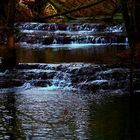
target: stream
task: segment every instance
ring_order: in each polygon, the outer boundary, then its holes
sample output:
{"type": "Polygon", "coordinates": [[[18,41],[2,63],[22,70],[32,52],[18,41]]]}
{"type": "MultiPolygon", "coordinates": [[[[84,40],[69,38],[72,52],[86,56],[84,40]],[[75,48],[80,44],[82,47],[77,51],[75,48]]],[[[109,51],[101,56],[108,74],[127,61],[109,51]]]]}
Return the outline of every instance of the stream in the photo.
{"type": "MultiPolygon", "coordinates": [[[[128,46],[128,40],[125,34],[125,29],[123,24],[86,23],[29,23],[15,23],[16,50],[18,65],[12,70],[0,71],[0,140],[140,140],[140,124],[139,97],[138,95],[134,101],[128,94],[129,80],[129,69],[124,66],[122,67],[113,63],[116,59],[117,54],[124,51],[128,46]]],[[[139,85],[140,87],[139,76],[140,70],[135,70],[135,90],[139,93],[139,85]]],[[[2,56],[3,46],[0,49],[0,57],[2,56]]],[[[3,43],[6,41],[3,37],[3,43]]]]}

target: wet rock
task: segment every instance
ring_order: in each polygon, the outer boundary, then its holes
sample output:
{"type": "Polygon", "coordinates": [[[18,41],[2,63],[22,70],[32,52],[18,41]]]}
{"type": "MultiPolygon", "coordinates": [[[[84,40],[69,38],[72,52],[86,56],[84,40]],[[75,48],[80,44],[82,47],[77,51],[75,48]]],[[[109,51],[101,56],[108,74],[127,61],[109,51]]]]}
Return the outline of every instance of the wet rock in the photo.
{"type": "MultiPolygon", "coordinates": [[[[124,89],[128,88],[129,78],[128,71],[129,73],[128,69],[123,68],[119,68],[112,66],[110,67],[105,65],[97,66],[99,65],[75,64],[27,64],[21,64],[17,66],[17,70],[9,71],[5,72],[0,75],[1,80],[0,81],[5,81],[0,83],[1,87],[4,87],[21,86],[22,84],[29,83],[34,86],[42,87],[53,86],[53,85],[58,86],[61,88],[69,87],[73,87],[77,89],[88,90],[92,91],[94,92],[102,89],[105,90],[113,90],[124,89]]],[[[139,81],[139,77],[135,78],[135,89],[139,89],[140,84],[139,81]]],[[[137,73],[135,76],[139,76],[137,73]]]]}
{"type": "Polygon", "coordinates": [[[53,79],[56,74],[56,72],[50,72],[49,74],[48,72],[48,76],[47,74],[48,79],[53,79]]]}
{"type": "Polygon", "coordinates": [[[115,80],[111,80],[110,82],[109,89],[113,90],[118,89],[124,89],[128,88],[128,80],[121,80],[117,81],[115,80]]]}
{"type": "Polygon", "coordinates": [[[68,27],[64,24],[59,24],[58,29],[59,30],[66,30],[67,28],[68,27]]]}
{"type": "Polygon", "coordinates": [[[42,87],[46,87],[51,85],[51,84],[50,80],[36,80],[38,81],[34,81],[33,86],[42,87]]]}
{"type": "Polygon", "coordinates": [[[67,67],[63,65],[59,64],[61,65],[56,66],[55,69],[57,71],[66,71],[66,69],[67,67]]]}
{"type": "Polygon", "coordinates": [[[64,37],[62,41],[62,44],[71,44],[72,40],[72,38],[70,37],[64,37]]]}
{"type": "Polygon", "coordinates": [[[104,87],[107,88],[109,87],[109,82],[106,80],[96,80],[94,81],[82,83],[79,84],[80,88],[86,90],[97,91],[99,89],[104,89],[104,87]]]}
{"type": "Polygon", "coordinates": [[[53,43],[53,38],[52,37],[48,37],[44,39],[43,44],[48,45],[53,43]]]}
{"type": "MultiPolygon", "coordinates": [[[[29,43],[33,44],[37,43],[38,38],[36,37],[30,36],[29,38],[29,35],[26,39],[26,42],[29,43]]],[[[25,41],[24,40],[24,42],[25,42],[25,41]]]]}
{"type": "Polygon", "coordinates": [[[47,77],[49,77],[47,73],[41,73],[39,77],[41,78],[39,79],[50,79],[47,77]]]}
{"type": "Polygon", "coordinates": [[[18,64],[16,67],[16,69],[35,69],[39,68],[39,64],[18,64]]]}
{"type": "Polygon", "coordinates": [[[0,88],[5,88],[18,87],[23,85],[23,82],[19,80],[9,80],[5,79],[7,80],[3,80],[1,81],[0,79],[0,88]]]}
{"type": "Polygon", "coordinates": [[[125,70],[121,68],[115,68],[113,69],[109,69],[104,71],[98,72],[96,74],[97,77],[101,79],[103,78],[104,79],[108,79],[121,80],[126,79],[128,75],[128,71],[126,68],[125,70]]]}

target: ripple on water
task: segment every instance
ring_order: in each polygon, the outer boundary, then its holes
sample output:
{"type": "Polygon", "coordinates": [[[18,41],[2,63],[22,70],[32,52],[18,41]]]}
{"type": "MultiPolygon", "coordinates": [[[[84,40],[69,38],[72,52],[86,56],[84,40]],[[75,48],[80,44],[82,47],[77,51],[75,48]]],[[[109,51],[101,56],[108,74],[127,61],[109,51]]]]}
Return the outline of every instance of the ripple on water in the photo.
{"type": "MultiPolygon", "coordinates": [[[[87,107],[87,103],[86,99],[82,96],[77,94],[72,91],[54,90],[47,90],[44,88],[33,88],[22,91],[18,91],[13,94],[8,94],[9,97],[12,98],[14,97],[16,102],[13,105],[16,107],[13,109],[16,109],[15,114],[17,116],[17,120],[15,120],[20,122],[20,126],[16,127],[20,129],[22,128],[22,130],[28,139],[46,139],[46,138],[51,140],[54,139],[76,139],[81,137],[86,138],[87,120],[87,116],[88,112],[87,107]]],[[[9,111],[6,105],[1,106],[1,107],[0,111],[1,110],[8,110],[7,114],[9,111]]],[[[0,94],[0,98],[5,102],[6,102],[6,96],[1,96],[0,94]]],[[[11,121],[15,119],[14,118],[9,118],[11,121]]],[[[5,129],[4,132],[6,131],[5,129]]],[[[8,113],[7,116],[8,117],[8,113]]]]}

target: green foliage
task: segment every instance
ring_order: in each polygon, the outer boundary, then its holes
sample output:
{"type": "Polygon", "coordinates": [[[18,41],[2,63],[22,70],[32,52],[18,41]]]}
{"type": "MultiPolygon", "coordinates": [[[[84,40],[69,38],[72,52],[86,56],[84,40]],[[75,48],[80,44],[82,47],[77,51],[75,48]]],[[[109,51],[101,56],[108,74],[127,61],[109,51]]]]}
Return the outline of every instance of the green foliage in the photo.
{"type": "Polygon", "coordinates": [[[123,20],[123,16],[121,12],[117,13],[113,16],[114,21],[115,20],[119,20],[122,21],[123,20]]]}

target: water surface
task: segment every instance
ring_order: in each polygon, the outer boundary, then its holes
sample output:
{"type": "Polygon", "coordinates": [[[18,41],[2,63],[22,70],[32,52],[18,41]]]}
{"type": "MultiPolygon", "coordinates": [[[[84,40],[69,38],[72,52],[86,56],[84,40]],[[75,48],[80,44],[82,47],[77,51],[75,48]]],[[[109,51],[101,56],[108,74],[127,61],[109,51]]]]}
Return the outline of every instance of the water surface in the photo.
{"type": "Polygon", "coordinates": [[[46,140],[50,139],[51,140],[68,140],[66,139],[75,140],[113,140],[134,140],[134,138],[139,139],[140,137],[139,133],[140,123],[139,116],[140,118],[140,112],[138,111],[139,99],[137,99],[133,107],[130,109],[130,98],[127,96],[116,96],[114,97],[89,94],[82,92],[80,94],[73,91],[63,91],[59,90],[55,91],[48,91],[44,88],[34,88],[19,92],[9,93],[0,94],[0,112],[1,116],[0,121],[0,139],[4,139],[8,140],[15,139],[46,140]]]}

